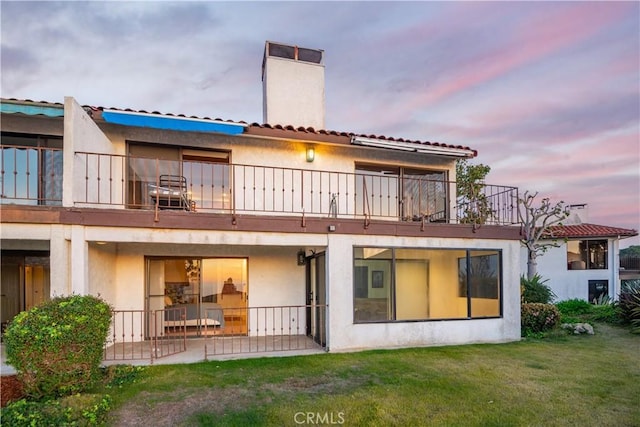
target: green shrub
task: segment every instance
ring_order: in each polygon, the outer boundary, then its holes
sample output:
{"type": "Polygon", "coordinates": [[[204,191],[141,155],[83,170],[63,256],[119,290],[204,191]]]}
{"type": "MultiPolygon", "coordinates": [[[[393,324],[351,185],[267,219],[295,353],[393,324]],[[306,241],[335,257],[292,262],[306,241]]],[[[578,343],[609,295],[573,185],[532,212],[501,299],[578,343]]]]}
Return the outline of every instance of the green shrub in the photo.
{"type": "Polygon", "coordinates": [[[555,304],[562,316],[575,316],[584,315],[589,313],[593,310],[593,305],[588,302],[584,300],[578,299],[571,299],[569,300],[561,301],[555,304]]]}
{"type": "Polygon", "coordinates": [[[4,337],[7,354],[7,362],[15,367],[23,384],[25,395],[38,399],[68,395],[85,390],[101,377],[100,366],[103,356],[103,346],[106,340],[111,318],[111,307],[98,297],[73,295],[66,297],[58,297],[17,315],[8,327],[4,337]]]}
{"type": "Polygon", "coordinates": [[[549,304],[557,297],[546,283],[548,279],[544,279],[539,275],[537,274],[530,279],[528,279],[523,275],[521,278],[522,303],[536,303],[549,304]]]}
{"type": "Polygon", "coordinates": [[[24,399],[11,403],[1,410],[2,424],[13,427],[32,426],[90,426],[103,425],[106,421],[111,405],[111,396],[105,395],[82,394],[84,395],[74,395],[58,399],[39,401],[31,401],[24,399]]]}
{"type": "Polygon", "coordinates": [[[603,322],[613,324],[618,324],[622,323],[620,312],[618,305],[612,302],[608,304],[594,305],[592,307],[592,312],[589,317],[594,321],[603,322]]]}
{"type": "Polygon", "coordinates": [[[524,303],[521,307],[521,330],[523,336],[529,336],[551,330],[558,326],[560,317],[560,313],[554,304],[531,303],[524,303]]]}
{"type": "Polygon", "coordinates": [[[623,285],[619,297],[618,305],[620,312],[620,316],[623,323],[627,323],[633,325],[633,331],[640,334],[640,283],[637,281],[629,281],[623,285]]]}

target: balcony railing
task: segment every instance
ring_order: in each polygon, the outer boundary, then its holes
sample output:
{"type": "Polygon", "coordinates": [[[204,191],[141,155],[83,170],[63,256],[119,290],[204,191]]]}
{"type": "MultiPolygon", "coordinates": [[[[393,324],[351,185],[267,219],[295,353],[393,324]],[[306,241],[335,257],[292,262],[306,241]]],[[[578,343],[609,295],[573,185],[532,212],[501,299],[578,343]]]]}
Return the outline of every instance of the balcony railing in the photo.
{"type": "Polygon", "coordinates": [[[61,205],[62,199],[62,150],[57,148],[47,148],[32,146],[16,146],[3,144],[0,151],[0,203],[6,203],[30,205],[61,205]]]}
{"type": "Polygon", "coordinates": [[[183,160],[179,161],[79,152],[75,156],[76,168],[82,170],[82,175],[76,177],[81,190],[76,193],[75,204],[81,206],[106,204],[129,208],[150,209],[154,208],[217,213],[303,215],[342,218],[359,218],[456,223],[475,222],[490,224],[517,224],[517,188],[485,184],[477,185],[477,194],[473,199],[456,196],[456,183],[451,181],[400,177],[396,175],[374,175],[363,172],[342,172],[183,160]]]}
{"type": "Polygon", "coordinates": [[[640,270],[640,255],[621,255],[620,258],[620,268],[626,270],[640,270]]]}
{"type": "Polygon", "coordinates": [[[326,349],[327,339],[326,333],[327,305],[311,304],[307,305],[273,306],[235,308],[202,308],[202,319],[187,319],[185,307],[166,308],[161,310],[113,310],[110,329],[103,353],[105,362],[115,362],[139,360],[148,360],[152,363],[158,359],[187,351],[194,354],[194,349],[205,360],[215,356],[246,353],[265,353],[293,351],[319,350],[326,349]]]}
{"type": "MultiPolygon", "coordinates": [[[[125,209],[168,209],[196,212],[239,214],[300,215],[323,217],[415,221],[442,223],[471,223],[508,225],[517,223],[517,187],[480,184],[475,187],[472,197],[458,196],[456,182],[443,180],[368,173],[364,171],[346,172],[221,163],[213,161],[170,160],[81,152],[76,152],[74,158],[73,195],[74,205],[80,207],[96,207],[107,206],[125,209]]],[[[27,147],[2,147],[2,203],[60,204],[62,197],[62,154],[60,150],[42,149],[32,151],[27,147]]]]}

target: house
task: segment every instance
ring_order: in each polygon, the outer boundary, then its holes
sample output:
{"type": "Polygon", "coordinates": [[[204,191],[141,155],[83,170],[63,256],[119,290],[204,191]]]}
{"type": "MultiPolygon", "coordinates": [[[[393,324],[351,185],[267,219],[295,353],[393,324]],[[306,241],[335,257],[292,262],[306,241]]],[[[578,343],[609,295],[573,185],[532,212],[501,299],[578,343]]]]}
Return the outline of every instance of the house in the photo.
{"type": "MultiPolygon", "coordinates": [[[[569,205],[569,216],[562,226],[552,226],[548,233],[557,246],[549,248],[546,253],[537,258],[537,270],[544,279],[548,279],[547,284],[556,295],[556,302],[571,299],[580,299],[592,302],[605,295],[612,299],[617,299],[621,289],[621,280],[628,278],[640,278],[640,272],[638,266],[621,270],[621,261],[619,256],[620,240],[639,235],[636,230],[593,224],[588,222],[588,206],[585,204],[569,205]]],[[[523,248],[522,257],[523,274],[526,274],[526,248],[523,248]]]]}
{"type": "Polygon", "coordinates": [[[2,323],[8,322],[16,313],[54,295],[99,294],[115,308],[110,342],[164,342],[172,337],[205,337],[217,346],[239,338],[250,347],[252,338],[268,352],[272,342],[308,340],[329,351],[511,341],[520,339],[519,234],[516,211],[517,189],[509,186],[482,185],[482,198],[492,211],[480,221],[469,221],[478,201],[456,195],[455,162],[476,156],[476,151],[466,146],[324,130],[324,51],[266,42],[263,61],[264,124],[81,105],[71,96],[60,103],[2,99],[2,181],[1,185],[2,323]]]}

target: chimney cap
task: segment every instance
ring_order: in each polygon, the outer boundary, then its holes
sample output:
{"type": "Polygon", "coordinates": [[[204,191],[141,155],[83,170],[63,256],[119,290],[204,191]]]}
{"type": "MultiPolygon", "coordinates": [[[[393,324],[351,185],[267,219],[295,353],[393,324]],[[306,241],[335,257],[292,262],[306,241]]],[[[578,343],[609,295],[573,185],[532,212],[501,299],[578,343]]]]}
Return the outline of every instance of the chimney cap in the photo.
{"type": "Polygon", "coordinates": [[[305,48],[294,45],[270,41],[266,41],[262,65],[263,79],[264,75],[265,62],[267,57],[273,57],[316,64],[323,65],[324,55],[324,50],[318,49],[305,48]]]}

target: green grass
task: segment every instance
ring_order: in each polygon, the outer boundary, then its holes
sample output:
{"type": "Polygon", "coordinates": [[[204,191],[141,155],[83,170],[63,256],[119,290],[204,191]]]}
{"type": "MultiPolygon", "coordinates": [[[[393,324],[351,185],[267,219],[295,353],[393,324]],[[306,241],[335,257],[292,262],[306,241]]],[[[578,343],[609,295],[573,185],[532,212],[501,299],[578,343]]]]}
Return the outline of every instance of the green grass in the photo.
{"type": "Polygon", "coordinates": [[[112,425],[166,425],[211,426],[297,425],[296,421],[307,421],[307,413],[311,413],[312,421],[357,426],[418,425],[441,426],[640,426],[640,336],[630,334],[627,329],[598,324],[595,336],[569,336],[557,334],[550,338],[497,345],[477,345],[293,357],[251,359],[221,362],[215,361],[189,365],[150,366],[136,383],[124,386],[113,395],[112,425]]]}

